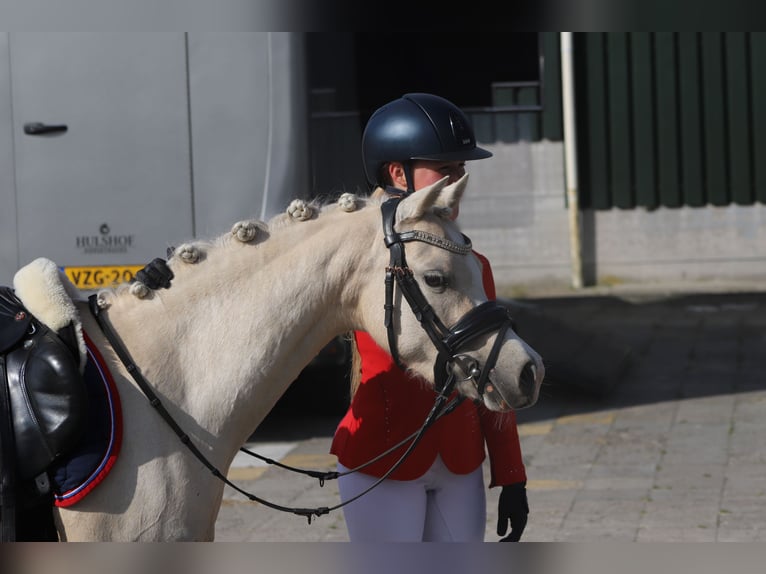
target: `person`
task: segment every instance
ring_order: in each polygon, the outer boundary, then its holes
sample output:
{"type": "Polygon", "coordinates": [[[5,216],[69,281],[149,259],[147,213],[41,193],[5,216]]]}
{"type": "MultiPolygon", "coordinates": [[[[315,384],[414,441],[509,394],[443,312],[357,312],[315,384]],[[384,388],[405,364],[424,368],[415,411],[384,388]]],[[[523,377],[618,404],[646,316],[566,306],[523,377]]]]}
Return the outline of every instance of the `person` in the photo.
{"type": "MultiPolygon", "coordinates": [[[[355,331],[352,340],[355,355],[350,406],[336,428],[329,452],[336,455],[340,496],[349,538],[353,542],[446,541],[483,542],[486,522],[486,497],[482,465],[489,453],[491,487],[499,487],[497,534],[505,541],[519,541],[526,526],[529,511],[526,490],[526,475],[514,413],[496,413],[467,400],[428,428],[416,446],[392,474],[370,489],[402,457],[406,443],[378,460],[365,465],[421,428],[436,399],[435,390],[401,370],[387,351],[378,346],[366,332],[355,331]]],[[[387,103],[372,114],[361,137],[364,170],[374,196],[415,192],[447,176],[452,183],[464,175],[466,161],[490,158],[492,153],[477,146],[471,125],[463,112],[453,103],[435,94],[412,93],[387,103]]],[[[482,263],[484,290],[491,300],[496,296],[491,266],[485,256],[474,252],[482,263]]]]}

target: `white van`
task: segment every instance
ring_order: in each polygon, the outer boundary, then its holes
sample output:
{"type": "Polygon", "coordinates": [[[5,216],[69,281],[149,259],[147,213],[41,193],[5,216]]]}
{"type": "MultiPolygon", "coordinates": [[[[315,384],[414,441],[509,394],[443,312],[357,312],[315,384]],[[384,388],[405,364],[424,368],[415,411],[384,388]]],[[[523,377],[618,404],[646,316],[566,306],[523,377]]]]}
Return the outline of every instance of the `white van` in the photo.
{"type": "Polygon", "coordinates": [[[0,33],[0,284],[9,285],[17,268],[42,255],[58,263],[77,286],[87,290],[128,279],[147,262],[166,253],[166,248],[192,238],[215,236],[227,230],[235,221],[250,217],[267,218],[284,209],[291,199],[308,195],[307,91],[302,68],[303,40],[299,33],[0,33]]]}

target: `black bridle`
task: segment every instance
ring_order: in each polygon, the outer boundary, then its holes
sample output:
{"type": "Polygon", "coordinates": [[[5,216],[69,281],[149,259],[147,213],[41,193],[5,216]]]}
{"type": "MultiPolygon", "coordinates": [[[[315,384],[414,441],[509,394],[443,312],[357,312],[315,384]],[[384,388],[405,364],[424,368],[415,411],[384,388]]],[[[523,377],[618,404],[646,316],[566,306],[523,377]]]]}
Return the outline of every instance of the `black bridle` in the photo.
{"type": "Polygon", "coordinates": [[[376,487],[394,472],[414,449],[425,432],[437,419],[455,409],[462,400],[462,396],[447,402],[456,382],[455,364],[459,364],[469,380],[473,380],[480,395],[498,391],[487,384],[490,373],[494,367],[507,330],[513,326],[508,309],[492,301],[485,302],[470,310],[451,328],[446,328],[427,301],[406,262],[404,243],[412,241],[421,241],[463,255],[472,253],[471,241],[464,235],[465,244],[459,245],[450,240],[417,230],[399,233],[394,230],[395,213],[402,197],[393,197],[382,204],[382,211],[385,243],[390,253],[390,263],[386,270],[385,319],[391,355],[401,367],[393,322],[393,288],[395,282],[439,352],[434,367],[435,403],[420,429],[368,462],[344,473],[319,471],[290,467],[257,454],[243,447],[240,450],[265,462],[318,479],[321,487],[326,481],[358,471],[410,442],[406,450],[389,470],[369,487],[352,498],[331,507],[305,508],[288,507],[273,503],[244,490],[233,483],[209,461],[172,417],[144,377],[121,342],[97,303],[97,294],[89,297],[90,310],[113,349],[151,404],[188,449],[213,475],[250,500],[273,509],[307,517],[310,524],[312,516],[320,516],[347,505],[376,487]],[[461,350],[476,339],[497,330],[496,340],[484,365],[461,350]]]}
{"type": "Polygon", "coordinates": [[[471,309],[449,329],[445,326],[426,299],[406,261],[405,254],[405,243],[413,241],[425,242],[461,255],[472,253],[472,246],[469,238],[463,235],[464,244],[458,244],[450,240],[416,230],[398,233],[394,228],[396,210],[403,197],[395,196],[383,203],[381,208],[385,243],[389,250],[390,262],[386,270],[385,317],[390,353],[399,367],[404,368],[399,355],[393,321],[394,303],[394,282],[396,284],[423,328],[438,351],[434,367],[434,385],[437,392],[442,394],[454,384],[456,363],[460,366],[467,378],[473,381],[480,396],[486,392],[499,393],[495,386],[488,386],[489,376],[494,368],[507,331],[514,326],[509,310],[495,301],[487,301],[471,309]],[[493,332],[497,332],[493,346],[484,364],[462,350],[479,338],[493,332]]]}

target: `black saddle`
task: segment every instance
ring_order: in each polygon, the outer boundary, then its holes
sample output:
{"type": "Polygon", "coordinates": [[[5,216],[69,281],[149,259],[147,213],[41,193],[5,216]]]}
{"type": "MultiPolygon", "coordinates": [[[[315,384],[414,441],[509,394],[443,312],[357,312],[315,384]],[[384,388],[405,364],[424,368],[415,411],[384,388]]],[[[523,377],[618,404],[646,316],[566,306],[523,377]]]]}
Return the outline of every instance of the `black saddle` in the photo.
{"type": "Polygon", "coordinates": [[[40,495],[48,495],[46,470],[52,463],[66,454],[80,438],[87,406],[87,393],[79,368],[79,354],[74,324],[70,324],[59,332],[54,332],[30,314],[9,287],[0,287],[0,540],[15,540],[15,507],[19,493],[32,489],[40,495]]]}

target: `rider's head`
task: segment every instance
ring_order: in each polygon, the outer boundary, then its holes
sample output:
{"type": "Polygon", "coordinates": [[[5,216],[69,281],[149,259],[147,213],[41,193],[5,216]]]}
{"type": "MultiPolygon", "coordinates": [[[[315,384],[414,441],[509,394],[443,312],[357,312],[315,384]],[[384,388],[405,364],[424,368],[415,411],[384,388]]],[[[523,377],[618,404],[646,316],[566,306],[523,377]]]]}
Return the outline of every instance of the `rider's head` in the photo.
{"type": "Polygon", "coordinates": [[[372,187],[390,185],[403,188],[410,192],[420,188],[416,183],[415,168],[419,165],[427,165],[436,173],[441,173],[457,179],[464,173],[464,161],[491,157],[492,153],[477,146],[472,128],[465,114],[451,102],[439,96],[423,93],[410,93],[381,107],[372,114],[365,128],[362,139],[362,154],[366,177],[372,187]]]}

